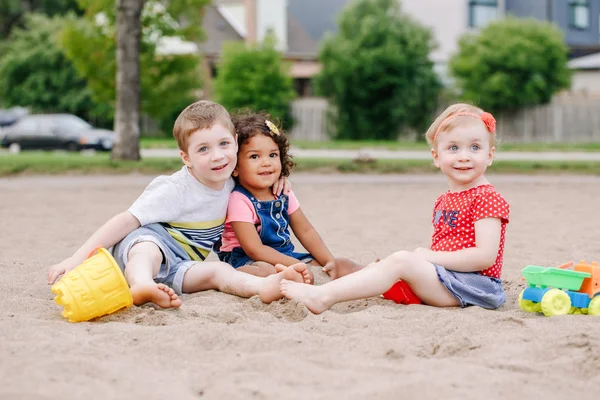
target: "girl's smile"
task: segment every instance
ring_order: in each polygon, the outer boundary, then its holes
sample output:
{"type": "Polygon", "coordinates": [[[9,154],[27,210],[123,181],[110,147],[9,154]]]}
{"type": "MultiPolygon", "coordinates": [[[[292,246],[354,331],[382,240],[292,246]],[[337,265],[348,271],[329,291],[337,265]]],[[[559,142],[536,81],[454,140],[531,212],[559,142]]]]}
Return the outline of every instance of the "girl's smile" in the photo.
{"type": "Polygon", "coordinates": [[[462,191],[487,182],[484,174],[493,161],[494,147],[490,147],[490,134],[480,121],[473,120],[472,124],[441,133],[435,144],[436,148],[432,150],[435,165],[448,177],[450,191],[462,191]]]}
{"type": "Polygon", "coordinates": [[[262,195],[267,196],[270,194],[270,189],[273,185],[280,177],[282,168],[281,163],[279,147],[271,137],[264,134],[257,134],[249,139],[240,146],[240,150],[238,154],[238,163],[235,172],[240,184],[258,197],[262,195]]]}

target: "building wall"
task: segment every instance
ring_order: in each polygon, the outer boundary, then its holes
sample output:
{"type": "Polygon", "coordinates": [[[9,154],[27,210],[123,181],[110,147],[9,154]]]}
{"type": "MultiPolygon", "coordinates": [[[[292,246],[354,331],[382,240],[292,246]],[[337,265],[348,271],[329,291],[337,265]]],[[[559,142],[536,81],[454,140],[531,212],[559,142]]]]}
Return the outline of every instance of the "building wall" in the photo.
{"type": "Polygon", "coordinates": [[[549,16],[551,8],[551,1],[547,0],[529,0],[525,1],[521,0],[505,0],[506,13],[523,18],[532,18],[540,20],[549,20],[549,16]]]}
{"type": "Polygon", "coordinates": [[[596,96],[600,96],[600,70],[579,70],[577,71],[573,71],[572,80],[571,91],[577,93],[583,93],[596,96]]]}
{"type": "Polygon", "coordinates": [[[287,0],[256,0],[257,36],[257,41],[262,42],[270,30],[277,36],[277,46],[280,51],[287,51],[287,45],[288,41],[287,32],[287,0]]]}
{"type": "Polygon", "coordinates": [[[553,0],[553,20],[566,34],[566,40],[567,44],[574,46],[596,45],[600,44],[599,22],[600,8],[600,0],[589,0],[590,8],[590,26],[585,30],[579,30],[569,27],[569,22],[568,17],[569,13],[568,0],[553,0]]]}
{"type": "Polygon", "coordinates": [[[452,54],[456,52],[458,48],[458,38],[469,31],[468,22],[468,0],[401,0],[401,9],[426,26],[432,29],[438,48],[432,52],[431,57],[436,64],[446,64],[452,54]]]}
{"type": "Polygon", "coordinates": [[[554,22],[565,34],[565,39],[566,43],[572,46],[587,46],[600,44],[600,29],[599,25],[600,11],[600,0],[589,0],[589,27],[583,31],[569,26],[569,6],[570,0],[505,0],[507,14],[511,14],[520,17],[529,17],[554,22]]]}

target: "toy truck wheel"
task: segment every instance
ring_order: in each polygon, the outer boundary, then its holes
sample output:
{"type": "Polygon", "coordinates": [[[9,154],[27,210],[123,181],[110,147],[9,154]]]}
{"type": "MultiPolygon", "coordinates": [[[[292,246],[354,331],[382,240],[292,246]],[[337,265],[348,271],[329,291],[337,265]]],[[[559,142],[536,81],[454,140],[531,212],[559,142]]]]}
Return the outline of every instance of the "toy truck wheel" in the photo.
{"type": "Polygon", "coordinates": [[[543,295],[541,302],[541,309],[545,316],[553,316],[564,315],[568,314],[571,308],[571,301],[568,294],[558,289],[552,289],[547,292],[543,295]]]}
{"type": "Polygon", "coordinates": [[[588,314],[591,315],[595,316],[600,315],[600,296],[595,296],[590,302],[588,306],[588,314]]]}
{"type": "Polygon", "coordinates": [[[519,296],[518,303],[521,309],[526,312],[540,312],[541,310],[541,305],[540,303],[536,303],[532,301],[523,299],[523,295],[525,290],[523,290],[520,294],[519,296]]]}

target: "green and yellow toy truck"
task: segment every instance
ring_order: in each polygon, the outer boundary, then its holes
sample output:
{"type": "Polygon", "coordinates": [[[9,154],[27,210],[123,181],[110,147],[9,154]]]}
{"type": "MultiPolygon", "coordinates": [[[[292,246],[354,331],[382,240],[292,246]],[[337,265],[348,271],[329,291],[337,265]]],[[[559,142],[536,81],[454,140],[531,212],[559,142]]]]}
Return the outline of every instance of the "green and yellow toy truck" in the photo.
{"type": "Polygon", "coordinates": [[[524,268],[521,273],[529,286],[521,292],[518,300],[520,308],[527,312],[541,312],[546,316],[553,316],[571,314],[579,314],[600,315],[600,266],[595,262],[589,264],[583,261],[574,266],[570,263],[557,267],[544,267],[531,265],[524,268]]]}

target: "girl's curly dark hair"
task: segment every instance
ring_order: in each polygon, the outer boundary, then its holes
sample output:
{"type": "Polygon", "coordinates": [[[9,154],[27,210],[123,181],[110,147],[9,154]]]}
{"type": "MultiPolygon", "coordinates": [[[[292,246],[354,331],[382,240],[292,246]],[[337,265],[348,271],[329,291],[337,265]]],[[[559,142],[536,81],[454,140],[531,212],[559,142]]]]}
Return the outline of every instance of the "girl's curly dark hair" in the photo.
{"type": "Polygon", "coordinates": [[[238,136],[238,154],[241,149],[242,145],[246,143],[253,137],[260,133],[273,139],[278,146],[281,163],[281,177],[288,177],[296,164],[293,160],[293,158],[289,153],[290,143],[284,132],[277,121],[272,119],[267,113],[262,112],[242,111],[233,115],[232,120],[235,128],[235,132],[238,136]],[[277,128],[280,134],[273,134],[265,121],[271,121],[277,128]]]}

